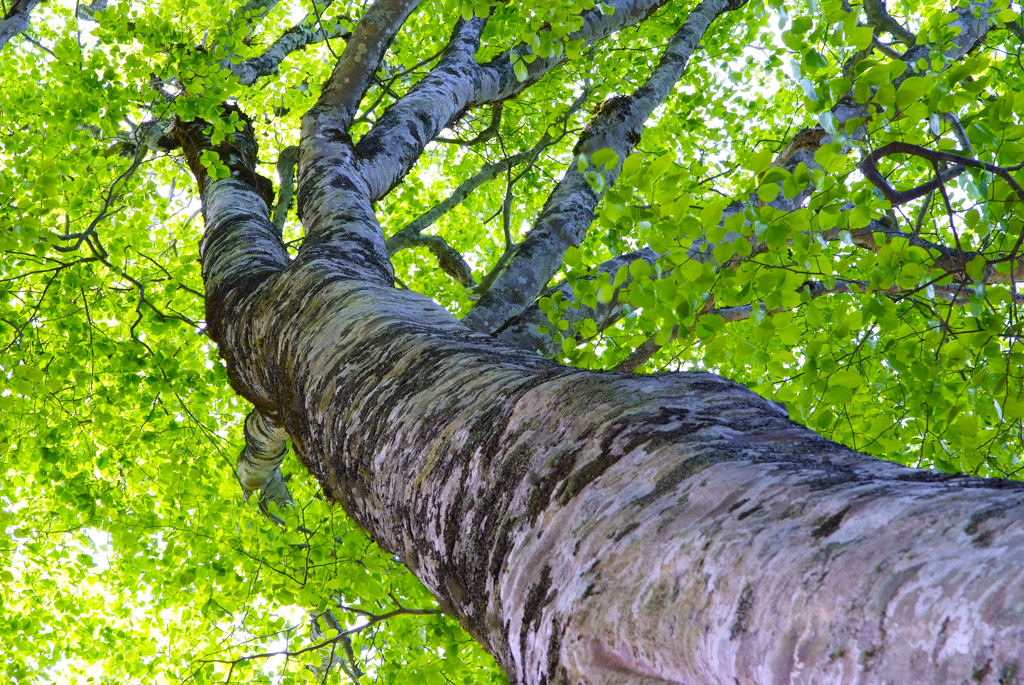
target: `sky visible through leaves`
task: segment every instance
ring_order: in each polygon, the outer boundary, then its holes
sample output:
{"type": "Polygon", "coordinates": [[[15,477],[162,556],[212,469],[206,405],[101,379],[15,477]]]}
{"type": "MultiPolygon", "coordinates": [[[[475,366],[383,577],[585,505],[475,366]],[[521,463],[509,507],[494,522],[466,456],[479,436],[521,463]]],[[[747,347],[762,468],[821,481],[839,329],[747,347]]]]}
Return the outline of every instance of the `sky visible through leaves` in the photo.
{"type": "MultiPolygon", "coordinates": [[[[856,449],[910,466],[990,477],[1020,478],[1024,437],[1024,325],[1013,267],[1020,259],[1024,204],[1004,176],[969,167],[931,193],[903,203],[890,202],[860,167],[867,153],[895,141],[961,154],[1005,169],[1024,163],[1024,75],[1020,5],[992,0],[986,37],[964,57],[947,63],[957,6],[930,0],[890,0],[887,10],[913,39],[909,46],[870,26],[864,5],[833,0],[769,0],[723,16],[708,32],[671,97],[655,112],[632,156],[574,156],[574,142],[603,103],[642,84],[692,3],[672,2],[645,22],[589,47],[568,37],[594,1],[529,0],[496,6],[477,59],[487,60],[518,44],[515,61],[561,51],[570,59],[502,107],[496,130],[492,107],[470,110],[431,144],[410,176],[375,207],[386,236],[397,233],[486,166],[533,148],[539,152],[481,185],[426,229],[462,254],[476,284],[460,283],[423,247],[394,254],[396,280],[463,316],[479,297],[489,271],[523,239],[564,170],[623,167],[613,187],[591,176],[603,197],[596,220],[540,300],[555,359],[578,367],[613,370],[648,350],[636,372],[711,369],[783,404],[793,419],[856,449]],[[791,141],[806,130],[821,132],[805,164],[776,163],[791,141]],[[601,272],[600,263],[646,247],[661,256],[601,272]],[[843,97],[870,107],[871,116],[843,118],[843,97]],[[581,305],[608,312],[615,316],[573,317],[581,305]],[[803,194],[801,207],[783,210],[772,204],[803,194]],[[919,59],[900,58],[915,45],[924,47],[919,59]]],[[[105,9],[54,0],[37,7],[28,30],[0,49],[0,551],[0,671],[9,683],[342,682],[501,683],[505,677],[411,574],[319,496],[317,485],[292,456],[283,466],[297,507],[278,511],[244,499],[234,473],[247,405],[232,392],[215,347],[204,335],[198,193],[181,153],[161,142],[174,118],[211,120],[214,137],[230,135],[237,121],[218,119],[220,102],[234,102],[252,118],[260,146],[260,173],[278,183],[277,158],[298,140],[299,118],[314,102],[364,4],[350,3],[239,3],[112,0],[105,9]],[[232,71],[298,24],[333,35],[287,57],[275,72],[244,86],[232,71]]],[[[350,133],[357,139],[435,64],[457,18],[490,11],[485,3],[438,0],[424,4],[398,35],[350,133]]],[[[933,162],[907,153],[878,160],[879,171],[894,188],[911,189],[935,177],[933,162]]],[[[303,232],[293,208],[284,225],[285,240],[296,250],[303,232]]],[[[214,175],[226,169],[215,154],[203,159],[214,175]]]]}

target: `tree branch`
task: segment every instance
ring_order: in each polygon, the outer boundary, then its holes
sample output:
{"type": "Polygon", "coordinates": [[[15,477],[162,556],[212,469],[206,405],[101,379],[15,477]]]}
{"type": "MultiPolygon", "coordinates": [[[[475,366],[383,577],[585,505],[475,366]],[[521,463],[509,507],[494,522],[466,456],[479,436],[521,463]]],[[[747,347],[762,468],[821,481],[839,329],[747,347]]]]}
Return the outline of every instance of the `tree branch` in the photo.
{"type": "Polygon", "coordinates": [[[437,259],[440,267],[462,285],[468,288],[476,285],[472,272],[472,268],[467,264],[461,254],[447,243],[441,236],[415,233],[403,237],[401,249],[416,247],[425,247],[431,250],[437,259]]]}
{"type": "MultiPolygon", "coordinates": [[[[474,59],[486,19],[477,17],[469,21],[458,21],[445,54],[436,67],[384,113],[374,126],[360,141],[357,148],[361,168],[374,200],[383,197],[408,173],[427,145],[458,116],[469,109],[514,97],[566,59],[564,52],[545,58],[538,58],[528,65],[527,79],[519,81],[514,72],[512,55],[533,55],[531,47],[521,44],[481,65],[474,59]]],[[[598,8],[582,12],[583,28],[566,36],[566,40],[582,40],[589,45],[621,29],[643,21],[668,0],[612,0],[605,4],[615,11],[608,15],[598,8]]]]}
{"type": "Polygon", "coordinates": [[[387,240],[388,255],[392,255],[404,248],[407,241],[410,237],[418,234],[461,203],[477,188],[524,162],[532,164],[544,149],[559,142],[565,134],[568,121],[583,105],[591,91],[586,89],[570,106],[560,119],[563,127],[562,133],[556,138],[552,138],[547,132],[543,135],[536,145],[530,149],[511,156],[497,162],[486,164],[473,176],[462,183],[444,200],[419,216],[387,240]]]}
{"type": "Polygon", "coordinates": [[[311,20],[308,15],[303,21],[286,31],[260,55],[233,65],[229,60],[222,61],[222,66],[230,70],[237,78],[241,85],[250,85],[260,78],[273,74],[290,54],[317,43],[334,38],[348,39],[352,33],[338,22],[325,29],[315,17],[311,20]]]}
{"type": "MultiPolygon", "coordinates": [[[[979,256],[985,260],[983,281],[987,283],[1000,284],[1012,283],[1020,279],[1024,271],[1024,257],[1018,255],[1019,246],[1007,255],[986,256],[982,251],[962,250],[926,240],[917,235],[905,232],[876,220],[872,220],[866,227],[850,231],[851,240],[857,246],[873,251],[880,249],[875,240],[875,234],[882,234],[887,242],[897,239],[906,239],[909,245],[926,250],[932,258],[934,268],[940,269],[955,277],[959,283],[970,284],[977,282],[966,271],[967,264],[979,256]],[[996,265],[1009,263],[1005,273],[995,270],[996,265]]],[[[822,238],[827,241],[838,240],[845,229],[834,229],[822,233],[822,238]]]]}
{"type": "Polygon", "coordinates": [[[88,4],[80,2],[77,7],[77,11],[76,15],[78,19],[93,21],[97,21],[95,17],[96,14],[105,10],[109,4],[108,0],[95,0],[88,4]]]}
{"type": "Polygon", "coordinates": [[[247,416],[244,423],[245,446],[239,456],[236,468],[236,474],[247,501],[250,494],[270,484],[275,478],[280,479],[280,467],[287,452],[287,443],[288,435],[283,426],[275,419],[257,409],[253,409],[247,416]]]}
{"type": "Polygon", "coordinates": [[[864,0],[864,9],[870,26],[880,31],[887,31],[896,40],[910,47],[916,45],[916,36],[902,25],[888,13],[884,0],[864,0]]]}
{"type": "Polygon", "coordinates": [[[388,258],[383,236],[372,205],[372,194],[357,166],[348,129],[389,45],[417,4],[418,0],[377,0],[362,17],[317,102],[302,118],[299,165],[298,212],[307,235],[296,258],[308,261],[325,259],[347,270],[351,277],[393,285],[393,269],[388,258]]]}
{"type": "Polygon", "coordinates": [[[339,59],[332,74],[324,86],[317,104],[312,109],[318,111],[330,111],[332,123],[343,131],[347,131],[383,57],[395,36],[415,9],[419,0],[376,0],[363,15],[349,39],[344,52],[339,59]]]}
{"type": "Polygon", "coordinates": [[[602,170],[590,165],[583,172],[575,165],[568,169],[550,196],[539,218],[519,249],[483,296],[463,319],[464,324],[476,331],[491,333],[528,306],[561,266],[567,247],[580,245],[594,217],[594,211],[602,195],[602,187],[614,183],[621,168],[621,163],[639,141],[643,125],[657,106],[665,100],[684,71],[691,55],[711,23],[722,14],[742,6],[744,1],[704,0],[688,16],[681,27],[670,39],[659,63],[648,79],[632,96],[618,97],[607,101],[585,130],[574,150],[575,154],[589,157],[599,150],[610,148],[618,155],[614,167],[602,170]],[[599,186],[596,190],[590,183],[597,179],[599,186]]]}
{"type": "Polygon", "coordinates": [[[503,107],[504,102],[499,102],[492,105],[491,118],[488,127],[469,140],[464,140],[456,138],[451,139],[442,137],[436,137],[435,140],[441,143],[454,144],[469,147],[486,141],[493,137],[498,132],[500,124],[503,107]]]}
{"type": "Polygon", "coordinates": [[[12,37],[21,33],[28,29],[31,11],[44,0],[14,0],[9,10],[0,21],[0,51],[12,37]]]}
{"type": "Polygon", "coordinates": [[[934,150],[910,143],[891,142],[867,154],[860,167],[865,177],[876,186],[893,206],[899,206],[939,189],[945,182],[959,175],[968,167],[979,168],[1000,176],[1024,203],[1024,190],[1014,179],[1010,172],[1024,168],[1024,163],[1011,167],[1002,167],[955,153],[934,150]],[[953,168],[934,176],[931,180],[907,191],[899,191],[893,188],[878,171],[877,162],[892,154],[905,154],[920,157],[933,162],[946,162],[956,164],[953,168]]]}
{"type": "Polygon", "coordinates": [[[277,203],[273,212],[272,223],[281,231],[284,225],[294,197],[294,184],[295,168],[298,158],[299,148],[295,146],[289,146],[280,152],[276,168],[280,182],[280,189],[277,203]]]}
{"type": "Polygon", "coordinates": [[[207,131],[208,123],[200,119],[189,122],[176,121],[173,133],[181,144],[187,161],[199,188],[206,227],[200,249],[206,297],[207,333],[219,343],[225,320],[231,316],[231,307],[237,304],[241,294],[256,288],[267,278],[283,269],[291,261],[278,231],[268,217],[273,200],[272,182],[256,173],[258,146],[249,120],[234,106],[222,105],[223,116],[242,128],[217,145],[213,145],[207,131]],[[213,152],[230,173],[229,177],[213,178],[202,161],[206,152],[213,152]]]}
{"type": "Polygon", "coordinates": [[[1006,22],[1005,26],[1007,30],[1008,30],[1016,36],[1020,41],[1024,42],[1024,28],[1017,22],[1012,21],[1010,22],[1006,22]]]}
{"type": "MultiPolygon", "coordinates": [[[[900,288],[896,286],[871,289],[868,281],[837,279],[834,285],[830,287],[818,281],[808,281],[804,287],[811,299],[836,294],[853,294],[880,293],[895,301],[899,301],[919,295],[922,288],[900,288]]],[[[634,372],[652,358],[662,346],[656,342],[656,336],[652,336],[642,343],[625,359],[614,367],[613,371],[634,372]]],[[[729,307],[717,308],[697,315],[694,323],[702,316],[709,314],[720,316],[728,323],[750,319],[753,314],[755,305],[748,304],[729,307]]],[[[971,298],[962,296],[965,290],[963,285],[933,285],[932,290],[936,298],[943,298],[949,306],[967,306],[971,298]]],[[[768,311],[761,302],[756,304],[765,315],[774,315],[794,308],[780,307],[768,311]]],[[[1018,303],[1024,303],[1024,295],[1014,294],[1011,299],[1018,303]]],[[[675,326],[670,336],[670,341],[678,338],[679,326],[675,326]]]]}
{"type": "MultiPolygon", "coordinates": [[[[547,358],[556,352],[555,327],[546,311],[541,309],[539,301],[533,303],[520,314],[512,318],[493,334],[503,341],[521,349],[536,351],[547,358]]],[[[601,303],[595,298],[593,306],[582,303],[575,297],[573,283],[563,282],[545,296],[553,298],[558,293],[560,302],[566,305],[558,318],[568,324],[565,335],[571,335],[576,326],[587,318],[595,321],[600,331],[620,320],[625,310],[618,299],[618,293],[632,282],[632,277],[628,276],[608,303],[601,303]]],[[[612,279],[619,269],[640,258],[652,266],[660,256],[648,247],[639,251],[620,255],[603,263],[583,279],[593,281],[603,273],[607,273],[612,279]]]]}
{"type": "Polygon", "coordinates": [[[506,171],[532,158],[554,141],[546,136],[532,148],[496,162],[486,164],[474,175],[462,183],[444,200],[425,212],[387,239],[388,254],[392,255],[412,244],[410,240],[464,201],[471,193],[482,185],[496,178],[506,171]]]}

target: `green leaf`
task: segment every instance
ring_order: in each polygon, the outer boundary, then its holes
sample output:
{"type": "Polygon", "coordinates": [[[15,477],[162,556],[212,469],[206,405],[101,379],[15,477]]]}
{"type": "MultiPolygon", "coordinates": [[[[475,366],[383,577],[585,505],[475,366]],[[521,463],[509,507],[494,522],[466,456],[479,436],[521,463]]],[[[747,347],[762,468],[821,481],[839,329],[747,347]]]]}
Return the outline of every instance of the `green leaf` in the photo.
{"type": "Polygon", "coordinates": [[[707,205],[700,211],[700,218],[701,224],[705,231],[709,230],[713,227],[718,225],[722,220],[724,209],[721,203],[716,202],[707,205]]]}
{"type": "Polygon", "coordinates": [[[762,149],[751,156],[747,162],[746,167],[756,175],[768,168],[774,158],[774,153],[768,149],[762,149]]]}
{"type": "Polygon", "coordinates": [[[526,65],[524,61],[520,60],[513,63],[514,72],[518,81],[522,82],[526,81],[528,77],[528,73],[526,65]]]}
{"type": "Polygon", "coordinates": [[[873,30],[869,27],[855,27],[846,31],[847,43],[858,50],[863,50],[870,46],[873,38],[873,30]]]}
{"type": "Polygon", "coordinates": [[[612,148],[603,148],[593,153],[591,157],[591,163],[598,168],[602,167],[609,170],[614,168],[618,163],[618,155],[612,148]]]}
{"type": "Polygon", "coordinates": [[[977,255],[967,263],[966,268],[968,274],[976,281],[981,281],[984,277],[985,269],[987,265],[987,261],[983,255],[977,255]]]}
{"type": "Polygon", "coordinates": [[[777,183],[770,183],[768,184],[762,184],[758,189],[757,194],[762,203],[770,203],[777,197],[782,189],[777,183]]]}
{"type": "Polygon", "coordinates": [[[904,109],[909,105],[921,99],[924,95],[929,84],[929,80],[921,77],[912,77],[903,80],[896,92],[895,102],[900,109],[904,109]]]}

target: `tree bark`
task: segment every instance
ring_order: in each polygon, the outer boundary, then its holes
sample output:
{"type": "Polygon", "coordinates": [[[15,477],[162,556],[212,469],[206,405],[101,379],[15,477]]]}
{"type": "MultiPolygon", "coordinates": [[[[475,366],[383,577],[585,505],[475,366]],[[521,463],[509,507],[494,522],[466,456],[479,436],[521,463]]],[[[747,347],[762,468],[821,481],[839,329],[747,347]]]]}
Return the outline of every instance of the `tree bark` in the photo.
{"type": "MultiPolygon", "coordinates": [[[[217,337],[237,391],[283,423],[305,465],[382,547],[398,555],[507,669],[513,682],[636,683],[671,682],[955,682],[986,669],[1013,679],[1024,640],[1024,490],[1017,485],[917,472],[854,453],[789,421],[777,407],[734,383],[700,372],[635,377],[569,369],[467,329],[446,311],[417,294],[357,279],[323,259],[300,259],[259,279],[238,278],[226,292],[213,272],[206,275],[217,337]]],[[[236,198],[251,212],[243,178],[206,182],[203,194],[212,237],[207,239],[204,264],[229,264],[209,256],[214,244],[241,246],[227,228],[236,198]]],[[[244,233],[270,221],[251,215],[233,224],[244,233]]]]}
{"type": "Polygon", "coordinates": [[[432,302],[413,293],[351,280],[321,264],[295,264],[230,307],[219,344],[230,353],[239,389],[259,406],[273,406],[294,441],[298,455],[325,488],[382,546],[402,559],[520,683],[959,682],[986,668],[1013,680],[1024,643],[1024,489],[1017,485],[912,471],[852,452],[789,421],[777,407],[733,383],[702,372],[635,377],[567,369],[468,330],[432,302]]]}
{"type": "MultiPolygon", "coordinates": [[[[737,384],[705,372],[635,375],[568,368],[468,328],[428,298],[392,287],[387,252],[371,203],[409,168],[404,152],[373,174],[363,174],[373,155],[360,154],[344,132],[353,110],[345,98],[338,109],[319,104],[303,120],[298,201],[308,240],[291,261],[269,216],[272,194],[255,170],[256,147],[248,127],[218,149],[232,177],[213,180],[198,159],[210,145],[202,122],[178,123],[175,131],[200,186],[207,229],[202,248],[209,335],[218,343],[234,388],[256,406],[241,469],[249,489],[276,471],[285,433],[327,497],[338,503],[385,549],[398,556],[502,665],[514,684],[678,683],[1018,683],[1024,642],[1024,485],[910,470],[851,451],[789,420],[782,409],[737,384]]],[[[425,77],[413,103],[439,84],[425,77]]]]}
{"type": "Polygon", "coordinates": [[[9,9],[0,19],[0,50],[4,47],[11,38],[22,33],[28,29],[31,13],[36,6],[40,4],[43,0],[14,0],[9,9]]]}

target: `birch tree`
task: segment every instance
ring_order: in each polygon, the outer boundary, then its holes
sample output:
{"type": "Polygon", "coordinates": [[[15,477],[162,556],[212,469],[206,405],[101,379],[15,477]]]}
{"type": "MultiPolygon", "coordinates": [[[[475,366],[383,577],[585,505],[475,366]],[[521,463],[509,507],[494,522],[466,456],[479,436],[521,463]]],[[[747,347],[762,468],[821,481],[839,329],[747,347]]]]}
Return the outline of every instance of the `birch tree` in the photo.
{"type": "Polygon", "coordinates": [[[1018,274],[1024,266],[1024,98],[1020,6],[997,0],[948,6],[931,0],[788,2],[630,0],[516,3],[379,0],[368,3],[44,3],[15,0],[1,22],[0,320],[6,328],[2,394],[4,667],[12,681],[352,682],[669,683],[1018,683],[1024,675],[1024,490],[1019,486],[1024,400],[1018,274]]]}

